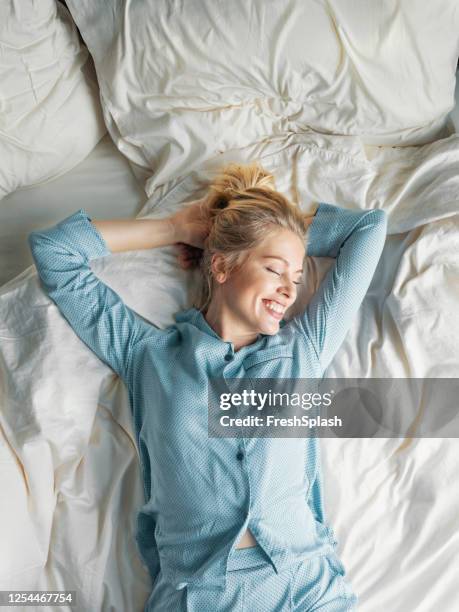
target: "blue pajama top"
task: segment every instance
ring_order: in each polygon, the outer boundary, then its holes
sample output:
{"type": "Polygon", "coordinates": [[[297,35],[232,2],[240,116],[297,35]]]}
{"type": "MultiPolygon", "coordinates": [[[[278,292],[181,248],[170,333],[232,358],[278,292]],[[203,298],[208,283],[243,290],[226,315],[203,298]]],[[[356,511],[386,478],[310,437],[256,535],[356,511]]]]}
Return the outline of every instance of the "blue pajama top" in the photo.
{"type": "Polygon", "coordinates": [[[89,260],[109,255],[111,251],[83,208],[51,228],[29,234],[29,244],[44,289],[84,343],[122,378],[128,389],[144,484],[145,504],[139,511],[136,537],[140,552],[154,581],[160,569],[177,590],[189,585],[225,588],[227,560],[248,527],[278,572],[301,560],[323,554],[335,553],[336,541],[324,513],[318,438],[213,438],[208,435],[207,380],[211,377],[321,378],[343,340],[366,293],[384,245],[387,222],[386,215],[382,210],[352,211],[321,202],[308,231],[308,255],[336,258],[319,288],[303,313],[282,324],[277,335],[260,335],[254,343],[235,351],[232,343],[223,341],[195,307],[175,315],[176,323],[162,330],[145,320],[124,304],[119,295],[98,279],[89,266],[89,260]]]}

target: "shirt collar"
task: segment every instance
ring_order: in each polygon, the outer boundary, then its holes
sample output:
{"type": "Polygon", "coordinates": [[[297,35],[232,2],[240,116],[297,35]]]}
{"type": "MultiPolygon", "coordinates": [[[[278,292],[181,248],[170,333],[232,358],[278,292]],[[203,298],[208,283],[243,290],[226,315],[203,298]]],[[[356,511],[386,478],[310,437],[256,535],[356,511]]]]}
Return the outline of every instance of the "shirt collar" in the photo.
{"type": "MultiPolygon", "coordinates": [[[[192,307],[174,315],[176,322],[187,322],[193,325],[205,333],[217,339],[226,344],[230,344],[234,351],[234,347],[233,343],[227,342],[222,339],[208,323],[201,311],[194,307],[192,307]]],[[[254,347],[254,345],[258,345],[266,335],[264,334],[260,334],[255,342],[239,350],[247,349],[249,347],[254,347]]]]}
{"type": "MultiPolygon", "coordinates": [[[[183,322],[181,321],[189,322],[193,324],[200,329],[207,332],[216,337],[221,339],[215,331],[210,326],[205,319],[201,311],[194,307],[179,312],[174,315],[176,322],[183,322]]],[[[280,327],[283,327],[287,322],[284,318],[280,323],[280,327]]]]}
{"type": "Polygon", "coordinates": [[[222,340],[205,319],[201,311],[194,307],[190,308],[178,313],[174,317],[177,322],[188,322],[207,334],[222,340]]]}

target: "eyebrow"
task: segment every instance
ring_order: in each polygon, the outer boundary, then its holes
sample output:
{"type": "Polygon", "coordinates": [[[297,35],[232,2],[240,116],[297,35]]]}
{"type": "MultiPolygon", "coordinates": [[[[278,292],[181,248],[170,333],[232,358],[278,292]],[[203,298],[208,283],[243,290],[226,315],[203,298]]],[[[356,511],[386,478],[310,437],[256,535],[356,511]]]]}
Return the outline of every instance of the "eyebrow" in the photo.
{"type": "MultiPolygon", "coordinates": [[[[289,266],[289,262],[284,258],[279,256],[269,255],[267,256],[263,256],[263,258],[279,259],[283,261],[289,266]]],[[[297,273],[301,273],[303,272],[303,268],[301,269],[296,271],[297,273]]]]}

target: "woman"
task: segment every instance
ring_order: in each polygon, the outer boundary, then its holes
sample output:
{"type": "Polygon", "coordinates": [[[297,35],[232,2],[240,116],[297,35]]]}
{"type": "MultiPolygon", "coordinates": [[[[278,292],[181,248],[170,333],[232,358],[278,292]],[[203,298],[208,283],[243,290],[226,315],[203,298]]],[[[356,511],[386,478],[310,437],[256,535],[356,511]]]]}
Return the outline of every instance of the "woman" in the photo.
{"type": "Polygon", "coordinates": [[[207,385],[210,378],[321,378],[351,324],[371,281],[385,240],[386,216],[381,210],[353,211],[322,203],[313,215],[306,216],[275,189],[273,177],[256,164],[229,164],[213,182],[206,200],[198,201],[166,219],[92,221],[82,209],[48,230],[32,232],[29,242],[43,286],[80,338],[123,379],[128,388],[145,488],[145,504],[138,514],[137,546],[155,582],[145,610],[231,611],[354,610],[357,600],[344,576],[344,569],[336,553],[336,540],[324,517],[318,439],[246,438],[213,438],[208,436],[207,385]],[[128,308],[116,293],[98,279],[89,268],[89,260],[118,251],[158,247],[179,244],[181,265],[186,268],[200,263],[204,290],[195,306],[175,316],[176,323],[161,331],[128,308]],[[305,255],[305,236],[309,225],[308,254],[337,259],[305,311],[286,323],[282,315],[295,301],[305,255]]]}

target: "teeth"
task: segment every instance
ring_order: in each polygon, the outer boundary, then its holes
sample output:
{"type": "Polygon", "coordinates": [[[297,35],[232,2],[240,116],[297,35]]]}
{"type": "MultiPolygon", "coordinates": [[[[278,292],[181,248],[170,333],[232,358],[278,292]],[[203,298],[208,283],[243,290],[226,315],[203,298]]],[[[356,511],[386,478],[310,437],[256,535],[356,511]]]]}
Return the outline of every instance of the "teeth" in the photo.
{"type": "Polygon", "coordinates": [[[271,301],[265,300],[266,307],[276,312],[281,314],[284,312],[284,308],[275,302],[271,301]]]}

